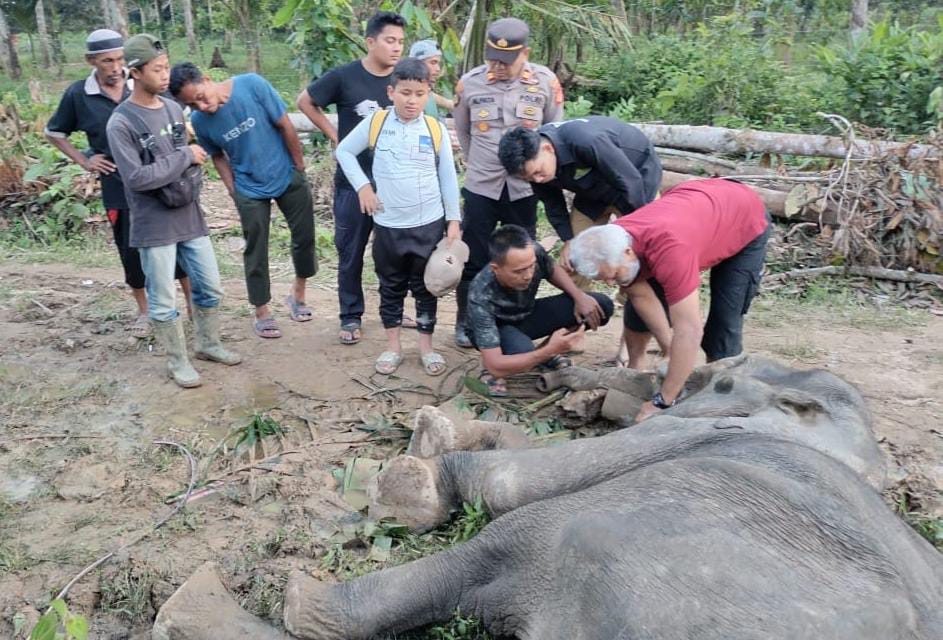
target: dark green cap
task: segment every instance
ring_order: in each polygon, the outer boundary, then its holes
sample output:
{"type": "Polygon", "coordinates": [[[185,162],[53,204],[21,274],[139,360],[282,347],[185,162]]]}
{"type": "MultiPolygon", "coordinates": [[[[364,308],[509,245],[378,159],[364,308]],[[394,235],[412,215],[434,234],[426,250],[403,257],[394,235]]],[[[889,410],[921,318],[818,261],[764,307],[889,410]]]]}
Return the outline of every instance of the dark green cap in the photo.
{"type": "Polygon", "coordinates": [[[132,68],[139,67],[166,53],[164,46],[156,37],[149,34],[138,34],[128,39],[125,43],[123,49],[127,67],[132,68]]]}

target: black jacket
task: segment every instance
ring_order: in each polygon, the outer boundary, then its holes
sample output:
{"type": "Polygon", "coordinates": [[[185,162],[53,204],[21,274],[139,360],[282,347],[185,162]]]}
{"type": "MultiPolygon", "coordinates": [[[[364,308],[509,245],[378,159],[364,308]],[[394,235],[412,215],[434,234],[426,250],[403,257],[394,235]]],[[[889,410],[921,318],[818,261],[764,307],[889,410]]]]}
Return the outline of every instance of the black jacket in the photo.
{"type": "Polygon", "coordinates": [[[621,214],[628,214],[654,199],[661,182],[661,164],[649,140],[638,128],[616,119],[604,116],[590,116],[568,121],[544,125],[537,130],[541,136],[547,138],[554,147],[557,159],[556,179],[543,184],[533,184],[534,192],[544,203],[548,219],[562,240],[569,241],[573,236],[563,189],[575,192],[573,208],[595,221],[611,207],[615,207],[621,214]]]}

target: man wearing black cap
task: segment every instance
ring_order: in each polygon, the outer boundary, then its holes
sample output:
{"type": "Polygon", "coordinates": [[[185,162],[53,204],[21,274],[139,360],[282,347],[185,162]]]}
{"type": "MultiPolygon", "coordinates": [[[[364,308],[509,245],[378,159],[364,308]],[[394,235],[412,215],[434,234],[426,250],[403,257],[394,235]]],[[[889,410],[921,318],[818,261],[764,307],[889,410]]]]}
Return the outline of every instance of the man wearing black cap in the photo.
{"type": "Polygon", "coordinates": [[[533,130],[545,123],[557,121],[563,118],[563,94],[558,80],[548,68],[528,62],[530,50],[527,44],[529,29],[526,23],[516,18],[504,18],[489,24],[484,57],[487,63],[466,73],[456,86],[454,115],[456,132],[464,153],[466,166],[463,194],[464,200],[463,237],[471,251],[457,292],[458,304],[455,338],[456,344],[463,347],[472,346],[464,326],[469,283],[489,261],[488,243],[491,233],[498,224],[516,224],[526,229],[532,237],[536,234],[536,199],[529,183],[517,177],[508,175],[498,158],[498,145],[504,131],[519,125],[533,130]]]}
{"type": "MultiPolygon", "coordinates": [[[[55,112],[47,124],[45,131],[47,139],[71,160],[87,171],[96,173],[100,178],[103,202],[113,229],[115,243],[124,269],[125,279],[137,304],[137,317],[131,327],[132,335],[138,338],[145,338],[153,332],[148,319],[144,276],[138,250],[129,244],[130,222],[127,202],[119,173],[110,153],[106,133],[106,124],[116,106],[130,95],[123,49],[123,38],[119,33],[106,29],[100,29],[91,33],[86,40],[86,60],[94,69],[86,79],[77,81],[67,88],[55,112]],[[87,153],[80,152],[69,140],[69,136],[76,131],[82,131],[86,134],[90,147],[87,153]]],[[[190,308],[190,284],[185,272],[178,267],[175,276],[180,281],[190,308]]]]}

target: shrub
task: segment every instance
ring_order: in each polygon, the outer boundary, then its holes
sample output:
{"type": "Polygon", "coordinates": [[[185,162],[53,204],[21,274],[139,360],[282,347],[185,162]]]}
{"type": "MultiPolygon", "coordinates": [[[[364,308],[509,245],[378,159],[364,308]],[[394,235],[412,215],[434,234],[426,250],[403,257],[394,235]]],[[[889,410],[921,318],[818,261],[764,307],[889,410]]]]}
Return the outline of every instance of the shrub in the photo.
{"type": "Polygon", "coordinates": [[[875,24],[869,32],[860,36],[849,46],[832,45],[819,47],[816,52],[821,69],[831,77],[833,109],[852,120],[876,127],[888,129],[900,134],[921,134],[936,123],[936,115],[928,112],[928,99],[941,80],[940,68],[943,61],[943,18],[935,32],[900,27],[885,20],[875,24]]]}

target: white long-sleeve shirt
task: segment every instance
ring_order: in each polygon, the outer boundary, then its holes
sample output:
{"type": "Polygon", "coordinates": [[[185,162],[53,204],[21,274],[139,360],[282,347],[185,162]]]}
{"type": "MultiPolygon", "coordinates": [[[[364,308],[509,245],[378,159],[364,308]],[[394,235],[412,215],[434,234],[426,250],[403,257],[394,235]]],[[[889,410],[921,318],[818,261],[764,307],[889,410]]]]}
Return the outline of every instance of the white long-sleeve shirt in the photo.
{"type": "MultiPolygon", "coordinates": [[[[458,181],[448,134],[444,131],[437,165],[431,134],[422,115],[408,122],[402,121],[393,108],[383,123],[374,151],[373,174],[382,210],[374,214],[374,223],[388,228],[411,228],[431,223],[445,216],[448,221],[460,220],[458,181]]],[[[339,144],[334,155],[351,185],[357,191],[370,182],[357,161],[357,155],[369,148],[369,134],[371,117],[366,117],[339,144]]]]}

